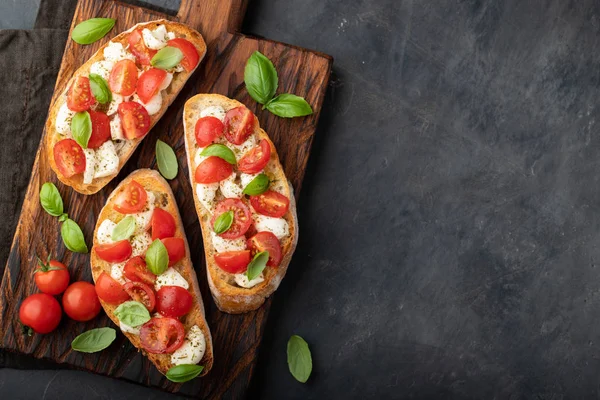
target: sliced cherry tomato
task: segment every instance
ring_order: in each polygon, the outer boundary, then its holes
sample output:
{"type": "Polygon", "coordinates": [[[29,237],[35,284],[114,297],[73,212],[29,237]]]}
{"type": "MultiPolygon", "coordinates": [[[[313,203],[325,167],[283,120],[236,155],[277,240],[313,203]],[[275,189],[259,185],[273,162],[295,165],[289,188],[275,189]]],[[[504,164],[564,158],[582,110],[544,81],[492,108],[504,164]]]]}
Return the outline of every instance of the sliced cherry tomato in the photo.
{"type": "Polygon", "coordinates": [[[128,240],[125,239],[120,241],[112,243],[101,244],[94,246],[95,250],[98,257],[105,261],[113,263],[117,263],[122,262],[126,260],[131,256],[132,250],[132,246],[128,240]]]}
{"type": "Polygon", "coordinates": [[[163,286],[156,292],[156,308],[158,312],[164,316],[177,318],[186,314],[191,310],[193,303],[193,298],[189,291],[179,286],[163,286]]]}
{"type": "Polygon", "coordinates": [[[129,300],[130,296],[124,289],[122,285],[105,272],[102,272],[96,281],[95,289],[98,297],[105,302],[113,305],[117,305],[129,300]]]}
{"type": "Polygon", "coordinates": [[[156,279],[156,275],[151,272],[147,267],[144,259],[140,256],[136,256],[127,261],[124,267],[124,274],[126,278],[132,281],[144,283],[148,285],[154,285],[156,279]]]}
{"type": "Polygon", "coordinates": [[[243,201],[239,199],[227,198],[218,203],[213,214],[211,222],[211,226],[214,226],[215,220],[222,214],[229,211],[233,211],[234,216],[233,221],[229,229],[218,235],[226,239],[234,239],[243,236],[250,226],[252,222],[250,209],[248,207],[243,201]]]}
{"type": "Polygon", "coordinates": [[[86,159],[82,148],[74,139],[63,139],[55,144],[53,151],[55,163],[61,174],[68,178],[84,172],[86,167],[86,159]]]}
{"type": "Polygon", "coordinates": [[[269,253],[269,260],[266,265],[275,267],[280,264],[282,257],[282,252],[280,243],[277,237],[273,233],[266,231],[258,233],[247,240],[247,246],[251,251],[253,256],[259,252],[268,251],[269,253]]]}
{"type": "Polygon", "coordinates": [[[56,295],[62,293],[68,287],[70,279],[69,273],[65,265],[55,260],[51,260],[46,263],[38,259],[39,267],[35,273],[34,278],[36,285],[41,292],[52,295],[56,295]]]}
{"type": "Polygon", "coordinates": [[[167,250],[169,258],[169,266],[173,265],[185,257],[186,252],[184,239],[180,238],[173,237],[169,238],[161,239],[167,250]]]}
{"type": "Polygon", "coordinates": [[[285,215],[289,208],[289,199],[283,195],[277,192],[268,189],[266,192],[256,196],[250,196],[250,202],[253,208],[259,213],[268,216],[277,218],[282,217],[285,215]]]}
{"type": "Polygon", "coordinates": [[[134,180],[123,187],[116,198],[114,207],[116,211],[125,214],[132,214],[141,211],[145,206],[147,202],[147,193],[143,186],[134,180]]]}
{"type": "Polygon", "coordinates": [[[141,303],[147,308],[149,312],[153,311],[155,307],[155,301],[156,303],[155,295],[152,288],[146,284],[141,282],[127,282],[123,287],[124,289],[134,301],[137,301],[141,303]]]}
{"type": "Polygon", "coordinates": [[[32,329],[37,333],[44,334],[51,332],[59,325],[62,315],[61,307],[57,300],[49,294],[43,293],[38,293],[28,296],[21,304],[19,310],[19,318],[22,324],[32,329]]]}
{"type": "Polygon", "coordinates": [[[167,75],[167,72],[161,69],[151,68],[142,73],[137,82],[136,90],[139,97],[143,103],[147,103],[157,94],[167,75]]]}
{"type": "Polygon", "coordinates": [[[174,236],[176,231],[176,225],[174,217],[167,211],[160,208],[155,208],[151,218],[152,234],[152,240],[158,239],[169,238],[174,236]]]}
{"type": "Polygon", "coordinates": [[[234,274],[244,272],[251,260],[251,254],[250,250],[243,250],[241,251],[232,251],[220,253],[215,254],[214,258],[216,263],[220,268],[226,272],[234,274]]]}
{"type": "Polygon", "coordinates": [[[171,354],[183,345],[185,337],[185,329],[182,323],[176,319],[168,317],[157,318],[155,317],[146,322],[140,329],[140,338],[142,347],[149,353],[158,354],[171,354]]]}
{"type": "Polygon", "coordinates": [[[124,59],[117,62],[111,70],[108,83],[111,91],[124,96],[130,96],[135,92],[138,79],[138,70],[134,62],[128,59],[124,59]]]}
{"type": "Polygon", "coordinates": [[[121,124],[124,135],[128,139],[140,138],[146,135],[149,131],[151,127],[151,119],[145,107],[135,101],[121,102],[118,107],[118,113],[121,120],[121,124]]]}
{"type": "Polygon", "coordinates": [[[217,118],[212,116],[208,116],[199,119],[196,123],[195,128],[195,135],[197,143],[199,147],[205,147],[213,143],[214,140],[218,138],[223,134],[224,130],[224,124],[217,118]]]}
{"type": "Polygon", "coordinates": [[[110,120],[108,116],[104,113],[90,110],[89,112],[92,125],[92,132],[88,142],[88,148],[95,149],[99,147],[111,138],[110,124],[110,120]]]}
{"type": "Polygon", "coordinates": [[[271,151],[271,147],[269,143],[266,139],[262,139],[259,146],[256,147],[245,153],[238,163],[238,169],[242,172],[249,174],[255,174],[259,172],[266,166],[270,159],[271,151]]]}
{"type": "Polygon", "coordinates": [[[73,111],[79,112],[88,110],[95,102],[95,99],[91,93],[89,78],[84,76],[78,76],[69,89],[67,95],[67,107],[73,111]]]}
{"type": "Polygon", "coordinates": [[[195,179],[196,183],[201,183],[205,184],[218,182],[230,176],[233,171],[232,165],[220,158],[215,156],[210,156],[198,165],[195,172],[195,179]]]}
{"type": "Polygon", "coordinates": [[[176,38],[168,41],[167,46],[179,48],[182,52],[184,56],[181,63],[185,70],[189,72],[193,70],[197,65],[199,61],[199,56],[198,52],[196,48],[192,43],[185,39],[181,38],[176,38]]]}
{"type": "Polygon", "coordinates": [[[65,291],[62,298],[63,309],[68,316],[74,320],[79,321],[87,321],[92,319],[97,316],[100,311],[101,307],[94,285],[90,283],[82,281],[72,283],[65,291]]]}
{"type": "Polygon", "coordinates": [[[129,48],[136,58],[137,62],[141,65],[149,65],[152,58],[157,52],[156,50],[150,49],[145,45],[141,31],[141,29],[137,29],[130,33],[128,38],[129,48]]]}
{"type": "Polygon", "coordinates": [[[255,117],[251,111],[244,106],[242,106],[229,110],[226,114],[224,121],[225,130],[224,133],[227,140],[232,143],[238,145],[242,144],[253,132],[255,124],[255,117]]]}

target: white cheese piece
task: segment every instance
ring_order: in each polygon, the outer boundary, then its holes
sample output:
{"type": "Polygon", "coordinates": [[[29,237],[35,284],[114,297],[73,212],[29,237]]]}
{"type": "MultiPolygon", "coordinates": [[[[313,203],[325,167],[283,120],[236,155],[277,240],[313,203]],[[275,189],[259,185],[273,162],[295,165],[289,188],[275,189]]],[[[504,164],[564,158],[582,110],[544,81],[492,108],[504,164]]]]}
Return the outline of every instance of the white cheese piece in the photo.
{"type": "Polygon", "coordinates": [[[155,208],[154,204],[155,200],[155,195],[151,192],[147,192],[147,203],[143,211],[131,215],[135,218],[136,226],[136,234],[145,232],[150,228],[151,220],[155,208]]]}
{"type": "Polygon", "coordinates": [[[256,135],[252,134],[246,140],[246,141],[239,145],[235,145],[227,141],[225,144],[233,151],[235,155],[238,160],[247,152],[257,146],[257,142],[256,135]]]}
{"type": "Polygon", "coordinates": [[[172,81],[173,77],[173,74],[168,72],[159,89],[159,90],[163,90],[167,89],[172,81]]]}
{"type": "Polygon", "coordinates": [[[144,42],[148,48],[155,50],[159,50],[166,46],[168,38],[167,35],[167,31],[164,25],[160,25],[152,31],[146,28],[142,29],[142,34],[144,42]]]}
{"type": "Polygon", "coordinates": [[[140,333],[140,327],[133,327],[124,323],[120,321],[119,320],[119,325],[121,330],[124,332],[130,333],[135,335],[139,335],[140,333]]]}
{"type": "Polygon", "coordinates": [[[220,106],[216,105],[218,106],[210,106],[204,109],[200,112],[200,118],[203,118],[208,116],[212,116],[217,118],[223,122],[226,114],[225,110],[220,106]]]}
{"type": "Polygon", "coordinates": [[[240,173],[240,177],[241,187],[244,188],[259,174],[264,172],[262,171],[260,171],[260,172],[256,174],[252,174],[240,173]]]}
{"type": "Polygon", "coordinates": [[[199,147],[196,151],[194,158],[194,163],[196,167],[203,161],[209,157],[202,156],[201,154],[205,147],[199,147]]]}
{"type": "Polygon", "coordinates": [[[183,72],[185,70],[181,64],[178,64],[177,66],[173,68],[173,72],[183,72]]]}
{"type": "Polygon", "coordinates": [[[113,141],[108,140],[99,147],[96,151],[96,168],[94,178],[99,178],[109,176],[117,173],[119,166],[119,159],[113,141]]]}
{"type": "Polygon", "coordinates": [[[135,57],[132,53],[127,52],[121,43],[115,42],[110,41],[107,46],[103,51],[104,57],[107,61],[110,61],[115,63],[121,60],[125,59],[129,59],[135,62],[135,57]]]}
{"type": "Polygon", "coordinates": [[[125,278],[123,276],[124,267],[126,262],[122,262],[122,263],[113,264],[111,267],[111,277],[121,284],[125,284],[126,282],[125,278]]]}
{"type": "Polygon", "coordinates": [[[229,198],[240,198],[243,196],[242,189],[235,181],[236,177],[236,173],[232,171],[232,174],[227,178],[221,181],[220,182],[220,190],[224,197],[229,198]]]}
{"type": "Polygon", "coordinates": [[[107,111],[107,115],[110,116],[117,113],[119,104],[126,100],[126,98],[116,93],[112,93],[112,99],[110,103],[107,111]]]}
{"type": "Polygon", "coordinates": [[[219,236],[213,231],[211,231],[212,243],[217,253],[232,251],[240,251],[246,249],[246,241],[244,237],[242,237],[235,239],[226,239],[219,236]]]}
{"type": "Polygon", "coordinates": [[[90,69],[90,73],[93,73],[101,76],[104,80],[108,81],[110,76],[111,71],[114,66],[114,62],[107,60],[102,60],[96,62],[91,65],[90,69]]]}
{"type": "Polygon", "coordinates": [[[133,94],[133,101],[135,101],[143,105],[149,115],[153,115],[159,112],[161,108],[162,104],[162,96],[160,92],[154,96],[150,99],[148,103],[144,103],[138,96],[137,94],[133,94]]]}
{"type": "Polygon", "coordinates": [[[118,114],[117,114],[111,119],[110,124],[111,136],[112,140],[124,140],[125,138],[122,130],[122,126],[120,118],[118,114]]]}
{"type": "Polygon", "coordinates": [[[235,274],[234,277],[235,282],[241,287],[246,288],[250,288],[264,281],[264,277],[262,271],[257,277],[251,280],[248,280],[248,277],[244,274],[235,274]]]}
{"type": "Polygon", "coordinates": [[[95,172],[96,162],[95,151],[92,149],[86,148],[88,149],[83,149],[85,155],[86,161],[86,166],[83,175],[83,184],[91,184],[93,180],[95,172]]]}
{"type": "Polygon", "coordinates": [[[262,215],[254,214],[253,216],[255,229],[259,232],[265,231],[272,232],[279,240],[289,235],[289,226],[286,220],[282,218],[275,218],[262,215]]]}
{"type": "Polygon", "coordinates": [[[179,286],[187,290],[189,287],[189,285],[185,278],[173,267],[169,267],[165,272],[157,276],[155,283],[155,290],[158,291],[161,287],[166,286],[179,286]]]}
{"type": "Polygon", "coordinates": [[[201,330],[197,325],[193,325],[188,332],[182,346],[171,355],[171,363],[175,365],[188,364],[196,364],[201,361],[205,352],[206,344],[205,338],[201,330]]]}
{"type": "Polygon", "coordinates": [[[176,39],[174,38],[176,37],[174,32],[167,32],[167,36],[168,40],[176,39]]]}
{"type": "Polygon", "coordinates": [[[215,205],[214,202],[216,192],[219,187],[218,181],[217,183],[205,184],[199,184],[201,183],[196,184],[196,193],[199,200],[202,205],[212,214],[213,209],[215,205]]]}
{"type": "Polygon", "coordinates": [[[56,117],[55,128],[59,134],[64,135],[70,135],[71,131],[71,123],[72,119],[76,112],[70,110],[67,105],[66,100],[60,107],[56,117]]]}
{"type": "Polygon", "coordinates": [[[113,242],[112,238],[112,234],[114,229],[116,225],[113,221],[109,219],[104,219],[98,228],[97,235],[97,240],[99,244],[105,244],[113,242]]]}
{"type": "Polygon", "coordinates": [[[136,235],[131,238],[132,253],[131,258],[138,256],[143,255],[152,242],[152,238],[148,232],[144,232],[136,235]]]}

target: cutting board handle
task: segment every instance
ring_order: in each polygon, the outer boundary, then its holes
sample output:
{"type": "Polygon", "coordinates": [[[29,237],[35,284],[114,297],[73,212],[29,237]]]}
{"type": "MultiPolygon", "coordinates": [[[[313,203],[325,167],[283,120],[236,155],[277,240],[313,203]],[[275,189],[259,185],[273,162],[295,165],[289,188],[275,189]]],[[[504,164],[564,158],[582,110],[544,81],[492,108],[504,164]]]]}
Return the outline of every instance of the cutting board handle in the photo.
{"type": "Polygon", "coordinates": [[[177,14],[177,18],[180,22],[184,23],[201,32],[208,44],[226,32],[233,33],[240,30],[249,0],[181,0],[179,11],[177,14]]]}

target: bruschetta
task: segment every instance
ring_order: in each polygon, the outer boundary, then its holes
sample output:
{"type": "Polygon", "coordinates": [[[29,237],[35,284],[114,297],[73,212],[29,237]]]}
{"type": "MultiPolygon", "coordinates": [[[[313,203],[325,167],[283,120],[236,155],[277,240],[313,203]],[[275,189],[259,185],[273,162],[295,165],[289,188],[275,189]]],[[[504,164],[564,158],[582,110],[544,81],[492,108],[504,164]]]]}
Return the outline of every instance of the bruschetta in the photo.
{"type": "Polygon", "coordinates": [[[195,205],[201,226],[206,258],[208,280],[212,295],[220,310],[230,313],[241,313],[257,309],[278,287],[285,274],[298,240],[298,225],[293,190],[284,173],[274,145],[265,131],[261,129],[255,115],[241,103],[221,95],[211,94],[199,94],[189,99],[184,106],[184,129],[190,181],[193,187],[195,205]],[[267,254],[266,265],[260,265],[261,259],[267,254]]]}
{"type": "Polygon", "coordinates": [[[171,367],[183,364],[198,364],[204,366],[203,375],[211,369],[213,362],[213,350],[211,334],[206,321],[203,303],[195,272],[190,259],[190,252],[179,213],[170,187],[157,171],[146,169],[135,170],[120,183],[109,197],[98,218],[95,229],[91,254],[91,268],[97,294],[106,313],[132,343],[136,347],[146,354],[161,373],[166,374],[171,367]]]}
{"type": "Polygon", "coordinates": [[[198,32],[180,23],[164,20],[157,20],[138,24],[115,37],[103,46],[73,74],[63,93],[57,97],[50,109],[46,125],[45,150],[51,166],[61,182],[84,194],[94,194],[115,177],[139,144],[168,108],[203,58],[206,52],[206,44],[198,32]],[[177,64],[169,63],[150,63],[157,53],[168,55],[172,48],[180,49],[175,59],[184,56],[177,64]]]}

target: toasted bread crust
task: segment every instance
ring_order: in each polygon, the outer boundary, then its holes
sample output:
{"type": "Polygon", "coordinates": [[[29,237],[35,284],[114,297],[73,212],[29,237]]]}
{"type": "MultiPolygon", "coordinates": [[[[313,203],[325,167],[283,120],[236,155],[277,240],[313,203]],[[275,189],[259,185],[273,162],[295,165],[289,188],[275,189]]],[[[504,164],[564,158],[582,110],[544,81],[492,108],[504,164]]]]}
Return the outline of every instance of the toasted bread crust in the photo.
{"type": "MultiPolygon", "coordinates": [[[[117,173],[106,177],[96,179],[90,184],[83,184],[83,174],[79,174],[69,178],[60,173],[55,162],[53,150],[55,144],[64,137],[55,130],[56,118],[59,110],[66,100],[66,94],[75,77],[84,74],[89,74],[90,68],[93,63],[104,59],[103,50],[108,45],[108,41],[87,61],[73,74],[62,94],[58,96],[50,108],[46,125],[45,150],[52,169],[54,170],[59,180],[82,194],[91,194],[96,193],[115,177],[133,153],[143,138],[128,140],[119,157],[119,167],[117,173]]],[[[190,41],[197,48],[200,58],[198,64],[199,66],[206,52],[206,45],[202,36],[196,31],[180,23],[162,19],[138,24],[114,37],[110,42],[119,42],[127,46],[128,34],[138,28],[154,29],[159,25],[165,25],[168,31],[175,33],[177,37],[182,37],[190,41]]],[[[172,103],[195,69],[189,72],[185,71],[176,74],[168,88],[164,92],[162,105],[159,112],[151,116],[151,128],[155,125],[172,103]]]]}
{"type": "MultiPolygon", "coordinates": [[[[232,275],[225,272],[218,267],[214,261],[215,250],[211,241],[210,213],[200,202],[194,189],[194,202],[201,226],[206,257],[208,282],[215,302],[220,310],[232,314],[248,312],[259,308],[265,301],[278,287],[286,272],[298,240],[298,225],[295,201],[291,184],[285,176],[275,147],[265,131],[260,128],[257,123],[255,133],[259,134],[259,140],[267,139],[271,147],[271,158],[265,170],[271,176],[283,185],[283,192],[290,200],[289,212],[284,217],[289,224],[290,235],[282,243],[283,259],[277,268],[267,267],[263,272],[265,280],[253,287],[248,289],[239,287],[232,284],[232,275]]],[[[237,101],[218,94],[199,94],[189,99],[184,106],[184,125],[186,150],[188,161],[190,179],[193,189],[195,185],[194,176],[195,170],[193,161],[195,152],[197,148],[195,138],[195,125],[201,110],[212,105],[219,105],[226,111],[244,105],[237,101]]]]}
{"type": "MultiPolygon", "coordinates": [[[[186,257],[172,268],[177,267],[178,271],[187,281],[190,285],[190,291],[194,299],[194,304],[192,309],[188,314],[181,318],[187,332],[191,326],[196,325],[202,330],[206,341],[206,350],[200,364],[205,366],[201,376],[207,375],[213,364],[213,352],[212,337],[205,318],[203,302],[197,279],[190,257],[190,252],[183,225],[172,190],[168,184],[157,171],[148,169],[140,169],[133,172],[121,182],[109,197],[98,218],[94,232],[93,246],[90,256],[90,261],[94,283],[102,272],[111,273],[111,264],[99,258],[96,253],[95,249],[97,242],[97,232],[101,222],[108,218],[117,222],[125,216],[116,212],[112,206],[113,201],[120,188],[133,180],[141,184],[145,189],[165,193],[167,197],[167,205],[162,207],[175,217],[177,227],[175,236],[184,238],[186,250],[186,257]]],[[[147,353],[142,349],[139,336],[123,332],[126,337],[152,361],[160,372],[165,374],[172,366],[169,355],[147,353]]],[[[117,307],[100,300],[105,312],[118,327],[119,321],[113,312],[117,307]]]]}

